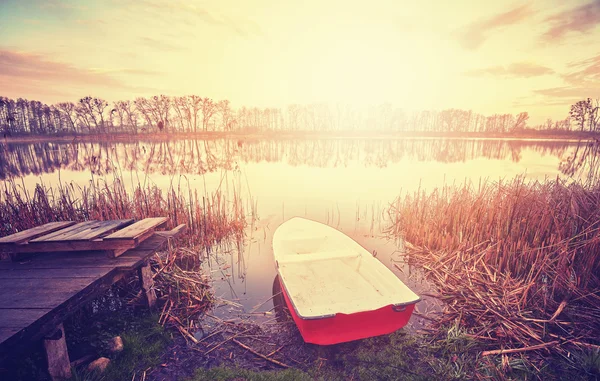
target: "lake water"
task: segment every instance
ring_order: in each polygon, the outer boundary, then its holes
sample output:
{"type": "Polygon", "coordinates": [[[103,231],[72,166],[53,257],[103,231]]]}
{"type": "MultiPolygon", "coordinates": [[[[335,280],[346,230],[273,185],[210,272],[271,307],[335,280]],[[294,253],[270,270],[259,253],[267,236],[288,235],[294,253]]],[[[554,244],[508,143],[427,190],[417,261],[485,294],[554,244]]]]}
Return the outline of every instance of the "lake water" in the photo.
{"type": "MultiPolygon", "coordinates": [[[[242,311],[249,312],[272,295],[275,270],[271,245],[272,234],[280,223],[294,216],[301,216],[328,224],[346,233],[371,252],[418,293],[428,293],[429,287],[419,274],[402,261],[402,244],[386,237],[385,231],[388,226],[387,207],[399,194],[420,189],[427,191],[442,185],[487,179],[491,181],[506,180],[522,175],[537,180],[580,177],[589,163],[582,153],[588,145],[570,141],[426,139],[378,140],[330,139],[317,140],[202,140],[107,142],[6,143],[0,144],[0,179],[17,178],[30,191],[39,183],[54,187],[61,182],[83,186],[94,180],[103,179],[110,182],[116,172],[129,184],[153,184],[166,189],[172,184],[209,193],[219,188],[227,194],[234,192],[241,195],[247,211],[253,210],[258,218],[247,228],[247,238],[242,246],[224,245],[211,257],[210,266],[217,295],[240,304],[241,308],[226,304],[216,310],[219,315],[230,315],[242,311]]],[[[418,305],[421,312],[436,307],[424,296],[425,302],[418,305]]],[[[260,313],[271,310],[274,304],[269,301],[255,310],[260,313]]]]}

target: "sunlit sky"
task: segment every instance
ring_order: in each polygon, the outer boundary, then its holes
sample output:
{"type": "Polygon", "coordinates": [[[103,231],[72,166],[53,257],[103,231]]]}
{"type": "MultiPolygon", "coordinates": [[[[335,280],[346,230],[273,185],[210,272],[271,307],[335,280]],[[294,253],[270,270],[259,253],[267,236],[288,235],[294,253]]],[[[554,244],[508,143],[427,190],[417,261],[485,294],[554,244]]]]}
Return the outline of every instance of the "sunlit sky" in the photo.
{"type": "Polygon", "coordinates": [[[292,103],[335,102],[358,104],[390,103],[408,110],[462,108],[484,113],[529,111],[532,123],[541,123],[548,117],[559,119],[567,117],[570,103],[586,97],[600,97],[600,0],[515,2],[509,1],[449,1],[425,2],[390,0],[352,1],[303,0],[298,1],[247,0],[189,1],[130,0],[74,1],[42,0],[0,0],[0,95],[36,99],[51,103],[77,99],[86,95],[100,96],[110,101],[158,94],[177,95],[194,94],[232,101],[233,106],[280,107],[292,103]]]}

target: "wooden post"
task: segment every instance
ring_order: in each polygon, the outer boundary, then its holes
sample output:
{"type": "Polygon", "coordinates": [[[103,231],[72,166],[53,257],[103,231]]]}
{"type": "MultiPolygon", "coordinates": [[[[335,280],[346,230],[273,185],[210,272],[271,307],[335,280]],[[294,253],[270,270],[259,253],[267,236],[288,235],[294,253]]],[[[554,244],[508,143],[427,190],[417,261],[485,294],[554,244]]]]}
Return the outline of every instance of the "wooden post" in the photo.
{"type": "Polygon", "coordinates": [[[153,308],[156,302],[156,295],[154,289],[154,282],[152,276],[152,272],[150,264],[147,262],[139,268],[139,276],[142,292],[147,304],[149,308],[153,308]]]}
{"type": "Polygon", "coordinates": [[[71,378],[71,370],[69,357],[66,344],[63,324],[61,323],[53,335],[44,339],[44,344],[48,365],[48,370],[52,380],[61,380],[71,378]]]}

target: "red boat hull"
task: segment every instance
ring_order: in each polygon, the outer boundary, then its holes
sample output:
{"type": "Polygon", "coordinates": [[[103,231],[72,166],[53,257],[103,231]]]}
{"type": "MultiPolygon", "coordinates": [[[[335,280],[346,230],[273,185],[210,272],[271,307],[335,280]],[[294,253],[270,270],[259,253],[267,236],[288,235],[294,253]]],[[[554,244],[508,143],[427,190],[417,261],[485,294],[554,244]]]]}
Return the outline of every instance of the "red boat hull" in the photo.
{"type": "Polygon", "coordinates": [[[330,345],[392,333],[406,325],[411,317],[415,304],[411,304],[399,307],[389,305],[376,310],[360,312],[351,314],[345,314],[339,313],[332,317],[327,317],[316,319],[302,319],[296,312],[282,283],[282,291],[287,307],[305,342],[321,345],[330,345]]]}

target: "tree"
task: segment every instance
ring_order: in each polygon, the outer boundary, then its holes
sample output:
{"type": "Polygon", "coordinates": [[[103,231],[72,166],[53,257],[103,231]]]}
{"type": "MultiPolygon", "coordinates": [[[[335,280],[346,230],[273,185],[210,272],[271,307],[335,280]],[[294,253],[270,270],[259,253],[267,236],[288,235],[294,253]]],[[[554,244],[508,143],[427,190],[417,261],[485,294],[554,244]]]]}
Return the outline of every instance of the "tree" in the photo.
{"type": "Polygon", "coordinates": [[[524,130],[527,126],[527,122],[529,118],[529,116],[527,112],[522,112],[517,115],[516,121],[512,129],[514,131],[519,131],[524,130]]]}
{"type": "Polygon", "coordinates": [[[99,129],[99,125],[95,110],[94,104],[94,100],[90,95],[80,99],[78,105],[77,112],[79,117],[84,123],[87,127],[91,133],[91,127],[92,122],[96,131],[99,129]]]}
{"type": "Polygon", "coordinates": [[[171,99],[163,94],[159,96],[153,96],[150,100],[149,104],[151,113],[155,121],[156,126],[162,131],[162,129],[168,126],[168,122],[170,113],[171,105],[171,99]]]}
{"type": "Polygon", "coordinates": [[[206,97],[201,99],[201,109],[203,118],[202,120],[203,130],[206,131],[208,130],[208,125],[210,120],[217,110],[216,105],[212,99],[206,97]]]}
{"type": "Polygon", "coordinates": [[[231,129],[233,121],[233,117],[229,101],[227,100],[222,100],[217,103],[216,107],[219,115],[220,114],[223,131],[228,131],[231,129]]]}
{"type": "Polygon", "coordinates": [[[127,122],[133,133],[136,134],[138,133],[138,115],[134,106],[134,102],[129,100],[118,102],[118,109],[122,110],[127,120],[127,122]]]}
{"type": "Polygon", "coordinates": [[[199,109],[200,111],[202,101],[203,101],[201,97],[195,95],[191,95],[187,97],[188,101],[188,111],[190,120],[194,119],[193,120],[193,126],[194,132],[197,132],[197,120],[199,109]]]}
{"type": "Polygon", "coordinates": [[[577,102],[571,106],[569,114],[571,118],[580,129],[582,131],[584,131],[586,124],[586,120],[590,131],[595,131],[599,121],[598,110],[598,106],[599,100],[596,100],[596,105],[593,104],[591,98],[587,98],[586,100],[582,100],[577,102]]]}
{"type": "Polygon", "coordinates": [[[72,132],[77,132],[75,123],[77,118],[76,105],[71,102],[63,102],[59,103],[55,106],[60,112],[62,117],[67,121],[67,125],[74,131],[72,132]]]}

